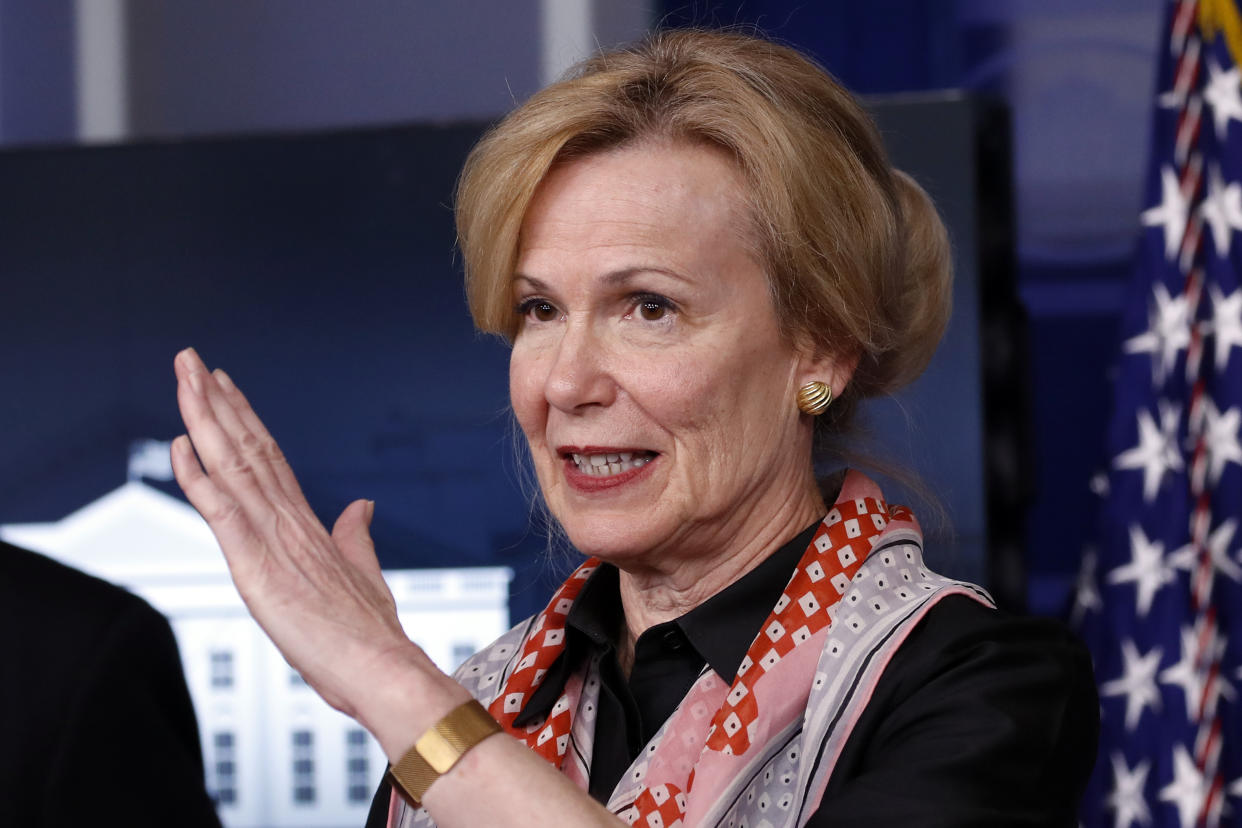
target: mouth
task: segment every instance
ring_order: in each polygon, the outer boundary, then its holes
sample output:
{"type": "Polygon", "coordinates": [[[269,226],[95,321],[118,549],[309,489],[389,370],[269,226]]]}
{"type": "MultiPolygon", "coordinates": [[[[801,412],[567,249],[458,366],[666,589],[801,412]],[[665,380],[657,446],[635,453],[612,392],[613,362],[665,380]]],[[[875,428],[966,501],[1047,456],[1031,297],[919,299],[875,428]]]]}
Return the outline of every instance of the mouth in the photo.
{"type": "Polygon", "coordinates": [[[660,457],[660,452],[629,447],[611,446],[560,446],[558,451],[563,463],[565,481],[576,491],[588,495],[627,487],[633,482],[646,477],[653,462],[660,457]]]}
{"type": "Polygon", "coordinates": [[[656,452],[641,450],[611,451],[574,451],[566,452],[562,455],[582,474],[591,477],[611,477],[641,468],[657,456],[656,452]]]}

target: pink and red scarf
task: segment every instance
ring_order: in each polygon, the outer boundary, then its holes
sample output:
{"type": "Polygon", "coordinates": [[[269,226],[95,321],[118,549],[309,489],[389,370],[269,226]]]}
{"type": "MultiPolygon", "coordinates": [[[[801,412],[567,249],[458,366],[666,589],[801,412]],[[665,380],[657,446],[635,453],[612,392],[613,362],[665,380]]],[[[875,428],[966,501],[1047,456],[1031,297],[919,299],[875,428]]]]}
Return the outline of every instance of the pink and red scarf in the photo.
{"type": "MultiPolygon", "coordinates": [[[[784,590],[747,652],[731,685],[707,669],[619,783],[608,807],[629,823],[654,828],[714,824],[748,806],[766,810],[761,785],[771,783],[775,767],[793,794],[779,794],[778,804],[796,814],[783,824],[800,824],[819,802],[835,757],[889,659],[913,624],[943,595],[962,592],[988,603],[981,590],[936,576],[922,566],[919,526],[906,508],[886,505],[875,485],[863,475],[851,471],[835,504],[817,529],[784,590]],[[813,772],[798,764],[798,750],[813,750],[832,761],[813,772]]],[[[598,561],[590,559],[571,575],[540,614],[467,662],[456,675],[506,730],[587,790],[598,686],[597,664],[571,677],[546,720],[525,728],[513,723],[565,646],[565,618],[598,561]]],[[[404,826],[432,824],[423,811],[393,822],[404,826]]]]}
{"type": "MultiPolygon", "coordinates": [[[[811,640],[831,623],[832,611],[875,542],[892,521],[913,522],[908,510],[898,507],[891,510],[874,496],[839,501],[816,530],[790,581],[747,652],[730,687],[714,676],[698,681],[669,723],[679,737],[662,739],[647,775],[647,784],[634,803],[636,822],[645,826],[649,815],[658,810],[666,827],[685,818],[689,804],[705,788],[715,787],[706,778],[744,761],[760,730],[780,729],[789,717],[800,713],[799,705],[787,702],[806,693],[787,692],[790,687],[809,688],[808,671],[814,670],[814,659],[790,657],[799,647],[819,658],[811,640]],[[701,714],[705,710],[713,711],[710,718],[701,714]]],[[[566,615],[599,560],[590,559],[571,575],[536,620],[515,669],[488,711],[509,731],[551,763],[574,776],[579,775],[563,767],[580,688],[567,687],[545,722],[530,728],[514,728],[513,721],[564,648],[566,615]]]]}

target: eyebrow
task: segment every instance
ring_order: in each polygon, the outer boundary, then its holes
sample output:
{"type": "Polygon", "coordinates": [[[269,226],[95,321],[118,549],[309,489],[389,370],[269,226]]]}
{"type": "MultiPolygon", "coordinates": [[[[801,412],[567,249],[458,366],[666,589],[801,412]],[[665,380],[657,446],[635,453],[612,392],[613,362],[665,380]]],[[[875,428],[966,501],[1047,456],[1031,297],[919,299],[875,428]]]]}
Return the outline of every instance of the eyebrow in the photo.
{"type": "MultiPolygon", "coordinates": [[[[599,278],[604,285],[610,287],[619,287],[644,274],[653,273],[663,275],[678,281],[689,283],[689,278],[675,271],[653,266],[637,266],[608,272],[599,278]]],[[[536,291],[545,292],[549,291],[549,285],[535,277],[520,273],[516,273],[511,280],[515,284],[520,281],[526,282],[536,291]]]]}

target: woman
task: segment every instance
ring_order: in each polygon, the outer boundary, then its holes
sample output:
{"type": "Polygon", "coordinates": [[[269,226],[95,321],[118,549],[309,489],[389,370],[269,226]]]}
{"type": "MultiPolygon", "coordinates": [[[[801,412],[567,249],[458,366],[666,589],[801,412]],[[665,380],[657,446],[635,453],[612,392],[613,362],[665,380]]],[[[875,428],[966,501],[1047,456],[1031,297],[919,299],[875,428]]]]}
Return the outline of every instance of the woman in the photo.
{"type": "Polygon", "coordinates": [[[177,479],[217,534],[244,600],[287,658],[327,701],[368,727],[396,767],[388,823],[456,825],[672,825],[1068,825],[1094,753],[1095,704],[1088,663],[1080,649],[1050,625],[999,618],[981,591],[923,568],[918,523],[856,471],[819,485],[813,473],[813,449],[844,434],[855,400],[893,390],[921,372],[940,338],[948,313],[949,255],[944,229],[923,191],[889,166],[874,127],[852,98],[814,65],[788,48],[734,34],[680,32],[595,58],[515,111],[478,145],[462,173],[457,210],[471,309],[478,327],[509,338],[511,398],[549,510],[587,561],[537,615],[467,662],[451,679],[401,632],[367,534],[373,503],[351,503],[329,534],[314,520],[274,442],[223,371],[209,372],[192,350],[177,356],[179,403],[189,431],[172,446],[177,479]]]}

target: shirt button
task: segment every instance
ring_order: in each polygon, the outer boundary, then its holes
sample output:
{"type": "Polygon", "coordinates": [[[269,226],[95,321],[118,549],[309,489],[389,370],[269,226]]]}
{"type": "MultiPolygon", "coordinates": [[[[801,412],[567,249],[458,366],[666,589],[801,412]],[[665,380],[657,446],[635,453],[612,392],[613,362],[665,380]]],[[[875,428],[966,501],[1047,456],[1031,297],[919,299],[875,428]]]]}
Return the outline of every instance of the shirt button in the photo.
{"type": "Polygon", "coordinates": [[[675,629],[670,629],[664,633],[663,640],[665,648],[672,651],[678,651],[682,649],[684,645],[683,639],[679,631],[675,629]]]}

